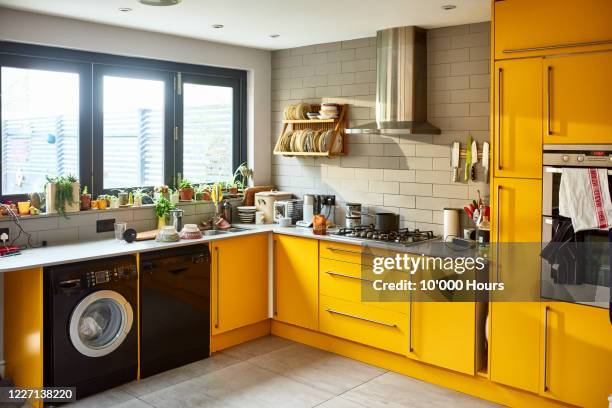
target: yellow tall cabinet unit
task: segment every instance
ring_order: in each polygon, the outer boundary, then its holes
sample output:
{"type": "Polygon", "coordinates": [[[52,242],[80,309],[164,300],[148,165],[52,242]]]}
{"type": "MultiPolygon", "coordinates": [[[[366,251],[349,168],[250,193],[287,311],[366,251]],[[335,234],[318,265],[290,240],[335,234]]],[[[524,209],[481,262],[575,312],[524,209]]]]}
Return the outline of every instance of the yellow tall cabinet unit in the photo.
{"type": "Polygon", "coordinates": [[[268,234],[260,234],[221,240],[211,242],[212,261],[211,276],[211,303],[212,325],[211,332],[213,336],[263,321],[268,318],[268,234]],[[245,257],[245,251],[248,247],[248,253],[258,255],[245,257]]]}
{"type": "Polygon", "coordinates": [[[297,326],[313,330],[318,330],[318,301],[319,297],[318,274],[318,241],[313,239],[274,234],[273,239],[273,252],[274,256],[273,275],[273,318],[277,320],[297,326]]]}

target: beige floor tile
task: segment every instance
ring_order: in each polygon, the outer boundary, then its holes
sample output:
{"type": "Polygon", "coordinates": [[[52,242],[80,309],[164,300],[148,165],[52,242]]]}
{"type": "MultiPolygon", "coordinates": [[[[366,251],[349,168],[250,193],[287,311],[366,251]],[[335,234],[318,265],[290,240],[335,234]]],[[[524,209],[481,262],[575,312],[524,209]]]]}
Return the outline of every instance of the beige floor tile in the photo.
{"type": "Polygon", "coordinates": [[[286,376],[295,380],[337,395],[366,382],[386,372],[386,370],[372,366],[334,354],[297,343],[276,351],[252,358],[248,362],[286,376]]]}
{"type": "Polygon", "coordinates": [[[372,408],[384,407],[389,408],[404,408],[408,407],[422,408],[473,407],[498,407],[498,405],[451,390],[421,381],[395,373],[388,372],[363,385],[357,387],[342,395],[342,397],[353,402],[372,408]]]}
{"type": "Polygon", "coordinates": [[[117,388],[115,388],[83,399],[71,404],[66,405],[67,408],[120,408],[150,408],[150,405],[117,388]]]}
{"type": "Polygon", "coordinates": [[[286,347],[295,343],[289,340],[279,337],[270,335],[256,339],[247,343],[242,344],[223,351],[221,353],[238,359],[245,360],[261,355],[286,347]]]}
{"type": "Polygon", "coordinates": [[[146,402],[157,407],[171,408],[178,407],[190,408],[197,407],[238,407],[242,408],[253,407],[290,407],[294,408],[307,407],[312,407],[331,398],[331,394],[245,362],[225,368],[141,397],[146,402]]]}
{"type": "Polygon", "coordinates": [[[325,402],[321,404],[316,406],[316,408],[368,408],[365,406],[345,399],[339,396],[325,402]]]}
{"type": "Polygon", "coordinates": [[[137,397],[154,392],[173,385],[226,367],[233,364],[239,363],[241,360],[219,353],[217,353],[209,358],[205,359],[171,370],[137,381],[131,382],[119,388],[124,391],[132,395],[137,397]]]}

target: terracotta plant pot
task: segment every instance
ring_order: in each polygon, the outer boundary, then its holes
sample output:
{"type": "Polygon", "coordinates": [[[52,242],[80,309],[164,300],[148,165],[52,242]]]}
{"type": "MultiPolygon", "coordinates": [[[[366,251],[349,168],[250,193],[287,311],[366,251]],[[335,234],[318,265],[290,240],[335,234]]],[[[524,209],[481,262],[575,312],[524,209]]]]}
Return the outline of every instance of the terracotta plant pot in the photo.
{"type": "Polygon", "coordinates": [[[91,206],[91,194],[81,194],[80,199],[80,208],[82,211],[87,210],[89,210],[91,206]]]}
{"type": "Polygon", "coordinates": [[[205,192],[196,193],[195,198],[198,201],[210,201],[211,198],[210,193],[209,191],[203,191],[205,192]]]}
{"type": "Polygon", "coordinates": [[[179,190],[180,200],[183,201],[191,201],[193,198],[194,193],[194,189],[192,188],[184,188],[179,190]]]}
{"type": "Polygon", "coordinates": [[[238,193],[238,188],[236,187],[231,187],[229,190],[230,195],[237,195],[238,193]]]}

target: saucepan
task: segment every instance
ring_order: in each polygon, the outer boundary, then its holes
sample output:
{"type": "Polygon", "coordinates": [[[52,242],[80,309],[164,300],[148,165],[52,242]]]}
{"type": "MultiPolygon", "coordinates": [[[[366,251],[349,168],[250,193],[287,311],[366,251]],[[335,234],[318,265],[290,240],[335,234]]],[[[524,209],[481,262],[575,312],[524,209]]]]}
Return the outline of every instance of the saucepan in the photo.
{"type": "Polygon", "coordinates": [[[377,231],[383,232],[387,232],[392,231],[398,229],[398,215],[394,213],[384,212],[380,212],[375,214],[375,227],[377,231]]]}

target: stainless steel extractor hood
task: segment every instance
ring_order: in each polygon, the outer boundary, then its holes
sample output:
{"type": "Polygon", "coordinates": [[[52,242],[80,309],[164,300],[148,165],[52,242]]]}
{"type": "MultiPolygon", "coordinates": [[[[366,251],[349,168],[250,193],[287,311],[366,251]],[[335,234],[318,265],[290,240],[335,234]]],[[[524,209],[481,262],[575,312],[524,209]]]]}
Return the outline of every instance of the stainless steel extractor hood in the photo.
{"type": "Polygon", "coordinates": [[[377,31],[377,75],[376,98],[376,121],[368,124],[347,129],[346,133],[365,133],[398,135],[421,134],[440,134],[440,129],[427,122],[427,65],[426,30],[416,27],[400,27],[377,31]]]}

